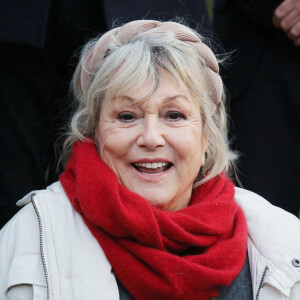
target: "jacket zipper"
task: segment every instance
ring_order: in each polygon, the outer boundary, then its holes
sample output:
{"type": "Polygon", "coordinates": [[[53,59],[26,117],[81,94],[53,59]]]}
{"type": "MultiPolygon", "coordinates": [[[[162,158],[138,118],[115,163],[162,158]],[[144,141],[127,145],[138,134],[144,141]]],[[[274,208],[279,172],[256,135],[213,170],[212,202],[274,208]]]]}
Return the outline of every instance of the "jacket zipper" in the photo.
{"type": "Polygon", "coordinates": [[[265,268],[263,272],[262,277],[260,281],[260,282],[257,292],[256,296],[256,300],[260,299],[259,298],[259,294],[261,289],[263,285],[263,283],[266,273],[268,269],[268,266],[265,266],[265,268]]]}
{"type": "Polygon", "coordinates": [[[46,263],[45,258],[43,240],[43,227],[41,217],[35,202],[34,197],[36,195],[35,193],[31,195],[31,201],[35,210],[38,219],[39,227],[39,232],[40,246],[40,250],[42,262],[43,267],[46,281],[47,295],[47,300],[51,300],[51,292],[49,278],[49,274],[46,263]]]}

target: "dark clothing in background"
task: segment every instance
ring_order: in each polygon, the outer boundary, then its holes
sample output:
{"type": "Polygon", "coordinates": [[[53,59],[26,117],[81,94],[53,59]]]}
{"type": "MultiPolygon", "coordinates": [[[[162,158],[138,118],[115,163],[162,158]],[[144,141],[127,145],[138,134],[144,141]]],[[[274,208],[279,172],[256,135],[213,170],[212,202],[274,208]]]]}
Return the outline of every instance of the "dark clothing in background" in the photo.
{"type": "Polygon", "coordinates": [[[69,83],[75,62],[71,60],[73,53],[89,38],[106,29],[104,17],[100,15],[103,10],[101,2],[76,0],[72,1],[46,0],[32,1],[0,0],[0,58],[1,62],[0,77],[1,81],[0,90],[0,131],[2,144],[0,150],[0,228],[17,212],[16,201],[32,190],[44,188],[51,182],[57,179],[55,160],[54,144],[57,137],[70,113],[70,106],[67,102],[68,98],[69,83]]]}
{"type": "Polygon", "coordinates": [[[231,51],[237,49],[232,55],[229,65],[220,71],[230,96],[230,116],[232,120],[230,135],[233,142],[233,148],[242,153],[238,164],[240,171],[239,176],[244,188],[257,192],[275,205],[279,206],[295,215],[299,215],[300,191],[300,73],[300,48],[294,46],[282,31],[274,27],[272,23],[273,12],[282,1],[234,0],[217,0],[214,6],[214,29],[216,36],[222,43],[226,51],[231,51]]]}
{"type": "Polygon", "coordinates": [[[0,0],[0,83],[0,132],[1,136],[0,159],[0,228],[13,216],[17,209],[15,202],[31,190],[42,189],[58,178],[55,160],[54,143],[70,115],[72,99],[68,99],[69,83],[77,62],[77,58],[72,58],[73,54],[91,38],[110,29],[116,19],[118,24],[141,18],[167,20],[177,16],[186,18],[191,26],[195,27],[197,22],[206,30],[211,29],[204,1],[131,1],[109,0],[98,1],[92,0],[26,0],[22,1],[12,0],[0,0]]]}

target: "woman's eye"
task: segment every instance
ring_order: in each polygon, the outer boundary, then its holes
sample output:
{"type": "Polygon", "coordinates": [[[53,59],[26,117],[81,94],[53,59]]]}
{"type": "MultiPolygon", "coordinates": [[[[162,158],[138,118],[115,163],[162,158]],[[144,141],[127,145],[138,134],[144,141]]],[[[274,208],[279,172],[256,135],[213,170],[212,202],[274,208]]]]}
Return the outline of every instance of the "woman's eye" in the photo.
{"type": "Polygon", "coordinates": [[[134,121],[136,118],[135,114],[134,114],[130,112],[123,112],[119,114],[117,118],[122,122],[128,122],[126,123],[134,121]]]}
{"type": "Polygon", "coordinates": [[[167,113],[167,118],[170,120],[174,121],[182,119],[186,119],[185,115],[177,111],[171,111],[167,113]]]}

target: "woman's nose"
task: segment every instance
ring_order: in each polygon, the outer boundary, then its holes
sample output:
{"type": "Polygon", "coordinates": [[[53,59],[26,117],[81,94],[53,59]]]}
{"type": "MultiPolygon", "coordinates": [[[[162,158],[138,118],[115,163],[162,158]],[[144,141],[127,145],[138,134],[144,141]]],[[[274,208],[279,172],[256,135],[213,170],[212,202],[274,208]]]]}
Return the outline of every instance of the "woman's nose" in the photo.
{"type": "Polygon", "coordinates": [[[137,145],[140,147],[145,147],[152,150],[158,147],[161,147],[165,145],[165,140],[163,135],[161,131],[161,127],[158,116],[154,114],[153,115],[149,115],[145,118],[142,126],[141,127],[141,131],[139,136],[137,140],[137,145]]]}

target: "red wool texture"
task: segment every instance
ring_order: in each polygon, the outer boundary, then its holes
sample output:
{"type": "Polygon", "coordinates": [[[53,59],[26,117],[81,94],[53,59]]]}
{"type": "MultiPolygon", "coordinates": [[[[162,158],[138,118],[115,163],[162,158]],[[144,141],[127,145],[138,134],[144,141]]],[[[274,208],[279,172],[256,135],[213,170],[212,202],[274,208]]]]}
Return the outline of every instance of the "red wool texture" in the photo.
{"type": "Polygon", "coordinates": [[[224,175],[216,177],[195,189],[188,207],[174,212],[163,211],[150,205],[144,198],[130,191],[124,186],[120,184],[114,172],[102,161],[93,142],[86,141],[75,143],[66,169],[60,178],[63,187],[75,210],[82,215],[87,226],[104,251],[116,275],[134,298],[138,300],[168,299],[179,300],[207,300],[211,297],[218,297],[218,287],[229,285],[241,271],[245,260],[247,243],[247,227],[244,215],[241,209],[234,200],[234,187],[232,182],[224,175]]]}

